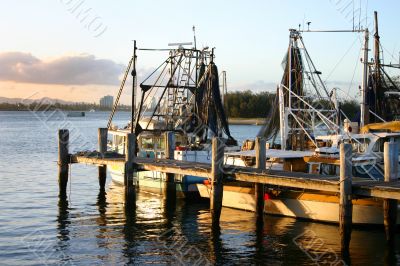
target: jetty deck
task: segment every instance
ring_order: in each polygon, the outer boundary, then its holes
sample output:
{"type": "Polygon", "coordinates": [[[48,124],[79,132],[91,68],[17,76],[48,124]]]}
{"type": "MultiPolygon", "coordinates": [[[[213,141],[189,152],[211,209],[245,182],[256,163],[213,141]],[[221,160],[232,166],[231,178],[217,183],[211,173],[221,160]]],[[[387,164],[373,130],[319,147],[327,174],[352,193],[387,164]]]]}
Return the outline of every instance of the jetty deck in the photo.
{"type": "MultiPolygon", "coordinates": [[[[339,176],[326,176],[297,172],[293,172],[273,170],[265,170],[239,166],[225,165],[223,168],[225,178],[225,182],[234,181],[238,181],[293,188],[315,190],[340,193],[340,183],[339,176]]],[[[180,161],[168,159],[140,158],[136,157],[133,162],[138,171],[154,171],[167,173],[197,176],[207,178],[211,178],[211,164],[184,161],[180,161]]],[[[367,180],[353,177],[352,184],[352,194],[356,196],[360,196],[400,200],[400,180],[395,180],[387,182],[381,181],[367,180]]],[[[90,153],[86,155],[78,154],[71,154],[71,163],[80,163],[99,166],[104,165],[125,165],[125,156],[106,157],[104,158],[99,154],[90,153]]]]}
{"type": "Polygon", "coordinates": [[[175,188],[174,174],[189,175],[208,178],[211,184],[210,207],[213,228],[219,228],[219,223],[222,206],[223,190],[224,184],[230,181],[252,183],[255,188],[256,209],[257,223],[263,223],[265,187],[278,187],[282,189],[298,189],[324,191],[338,193],[339,197],[339,228],[341,239],[342,251],[348,252],[351,237],[352,217],[352,199],[356,197],[365,197],[382,198],[385,230],[388,242],[394,241],[397,223],[398,200],[400,200],[400,181],[398,177],[398,143],[386,142],[384,156],[384,181],[377,181],[361,179],[352,176],[352,144],[344,144],[340,145],[340,176],[326,176],[296,172],[271,170],[266,167],[266,144],[264,139],[256,138],[255,143],[255,167],[242,167],[224,164],[224,149],[223,142],[218,138],[213,138],[212,143],[211,164],[174,160],[174,132],[166,132],[165,136],[166,140],[165,159],[136,157],[136,136],[132,133],[127,133],[125,145],[125,155],[118,154],[107,151],[107,128],[101,128],[98,135],[99,139],[99,151],[85,153],[81,152],[74,154],[69,154],[69,130],[59,130],[59,159],[58,157],[60,195],[66,193],[70,164],[79,163],[90,164],[98,166],[99,180],[100,189],[104,190],[107,166],[119,165],[124,167],[124,181],[126,206],[134,206],[135,192],[134,172],[141,171],[154,171],[166,173],[167,192],[175,188]]]}

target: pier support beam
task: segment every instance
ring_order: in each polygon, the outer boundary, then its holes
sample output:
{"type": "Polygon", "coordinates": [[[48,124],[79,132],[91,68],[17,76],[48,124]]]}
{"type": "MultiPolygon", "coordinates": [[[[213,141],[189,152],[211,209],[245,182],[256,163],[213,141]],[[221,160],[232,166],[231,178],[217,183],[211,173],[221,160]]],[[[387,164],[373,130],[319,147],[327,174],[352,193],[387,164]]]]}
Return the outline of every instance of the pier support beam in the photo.
{"type": "MultiPolygon", "coordinates": [[[[256,211],[257,223],[263,223],[264,211],[265,200],[264,199],[264,184],[256,183],[255,184],[255,193],[256,207],[256,211]]],[[[255,142],[256,165],[256,168],[265,170],[266,168],[266,141],[264,138],[256,137],[255,142]]]]}
{"type": "Polygon", "coordinates": [[[125,166],[124,177],[125,195],[126,205],[132,205],[135,201],[136,197],[136,193],[134,181],[134,175],[135,169],[134,164],[134,160],[136,156],[136,135],[133,133],[128,133],[126,139],[126,144],[125,151],[126,149],[125,158],[125,166]]]}
{"type": "MultiPolygon", "coordinates": [[[[384,181],[389,182],[394,180],[398,178],[398,156],[399,152],[398,143],[392,142],[384,142],[384,181]]],[[[397,218],[397,208],[398,202],[394,199],[383,199],[384,221],[384,225],[385,229],[386,237],[388,244],[394,244],[395,238],[397,218]]]]}
{"type": "MultiPolygon", "coordinates": [[[[174,158],[175,142],[175,136],[174,132],[165,132],[164,139],[165,137],[165,159],[169,159],[173,160],[174,158]]],[[[176,192],[175,175],[171,173],[166,173],[166,182],[164,188],[164,196],[165,194],[168,199],[176,198],[176,192]]]]}
{"type": "Polygon", "coordinates": [[[341,247],[342,253],[347,254],[349,253],[349,247],[351,238],[352,224],[352,208],[353,210],[352,201],[352,145],[342,143],[340,146],[340,190],[339,213],[339,226],[341,241],[341,247]]]}
{"type": "MultiPolygon", "coordinates": [[[[102,156],[103,158],[104,156],[104,154],[107,150],[107,141],[108,129],[106,128],[99,128],[98,131],[98,139],[99,151],[102,156]]],[[[99,182],[100,190],[103,191],[105,190],[106,176],[107,170],[107,166],[105,165],[101,165],[99,166],[98,167],[98,178],[99,182]]]]}
{"type": "Polygon", "coordinates": [[[69,143],[69,130],[65,129],[60,129],[58,132],[58,174],[59,190],[59,194],[63,196],[64,195],[65,197],[68,182],[69,168],[69,153],[68,149],[69,143]]]}
{"type": "Polygon", "coordinates": [[[221,139],[214,137],[212,140],[212,154],[211,177],[211,183],[212,187],[211,188],[210,203],[210,207],[212,222],[212,228],[219,228],[220,217],[221,213],[223,196],[223,171],[224,149],[224,145],[221,139]]]}

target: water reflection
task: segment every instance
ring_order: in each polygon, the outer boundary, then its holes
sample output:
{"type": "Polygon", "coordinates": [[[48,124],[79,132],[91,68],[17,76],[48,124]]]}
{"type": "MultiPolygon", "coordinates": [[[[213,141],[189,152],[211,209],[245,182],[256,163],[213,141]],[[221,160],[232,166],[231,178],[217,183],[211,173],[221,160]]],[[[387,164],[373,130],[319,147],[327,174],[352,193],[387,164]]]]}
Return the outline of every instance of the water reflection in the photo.
{"type": "Polygon", "coordinates": [[[55,248],[55,252],[52,252],[40,259],[50,261],[51,259],[58,258],[62,263],[66,263],[72,259],[67,255],[70,248],[70,231],[69,227],[71,223],[70,219],[69,210],[69,203],[66,195],[60,193],[59,198],[58,205],[57,228],[57,243],[55,248]]]}
{"type": "Polygon", "coordinates": [[[350,253],[351,258],[340,255],[340,236],[336,225],[313,223],[283,217],[265,216],[263,223],[258,222],[254,213],[225,208],[222,211],[220,228],[212,230],[211,225],[211,217],[208,203],[170,198],[142,191],[137,194],[136,204],[129,206],[125,204],[123,187],[111,183],[107,191],[98,193],[93,215],[90,209],[85,213],[83,205],[71,210],[66,197],[59,197],[57,223],[58,239],[57,250],[64,256],[59,261],[83,261],[92,262],[94,257],[98,263],[131,264],[153,263],[158,264],[183,264],[204,265],[208,263],[218,265],[241,264],[306,265],[312,263],[341,265],[345,262],[349,265],[358,265],[369,264],[373,261],[382,265],[395,265],[398,261],[399,250],[386,248],[384,234],[381,228],[353,229],[350,253]],[[97,247],[75,248],[91,243],[97,247]]]}

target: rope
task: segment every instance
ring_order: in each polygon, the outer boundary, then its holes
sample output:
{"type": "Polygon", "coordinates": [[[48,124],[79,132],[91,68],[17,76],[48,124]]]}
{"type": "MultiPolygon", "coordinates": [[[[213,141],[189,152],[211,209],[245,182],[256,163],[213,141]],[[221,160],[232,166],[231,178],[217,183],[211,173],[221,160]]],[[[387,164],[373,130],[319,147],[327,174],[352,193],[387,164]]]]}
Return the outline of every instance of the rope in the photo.
{"type": "Polygon", "coordinates": [[[111,113],[107,124],[107,128],[110,129],[113,117],[117,108],[119,101],[121,95],[130,69],[134,59],[133,57],[133,55],[128,64],[128,66],[125,72],[124,77],[120,86],[120,88],[115,102],[111,113]]]}

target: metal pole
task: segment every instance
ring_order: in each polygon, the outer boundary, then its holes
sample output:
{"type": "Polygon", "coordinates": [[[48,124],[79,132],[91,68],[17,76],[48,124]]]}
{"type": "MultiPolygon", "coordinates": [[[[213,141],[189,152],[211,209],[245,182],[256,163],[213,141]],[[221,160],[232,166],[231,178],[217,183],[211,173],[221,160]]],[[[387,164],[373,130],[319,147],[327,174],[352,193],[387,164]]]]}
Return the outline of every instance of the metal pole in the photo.
{"type": "Polygon", "coordinates": [[[278,90],[279,100],[279,107],[280,123],[280,127],[281,145],[281,150],[285,150],[286,148],[286,126],[285,128],[286,123],[285,122],[286,118],[285,114],[284,95],[282,86],[279,86],[278,90]]]}
{"type": "Polygon", "coordinates": [[[369,123],[369,107],[366,101],[366,95],[368,87],[368,52],[369,32],[367,28],[364,32],[364,43],[363,70],[363,78],[362,82],[361,99],[361,113],[360,124],[360,128],[369,123]]]}

